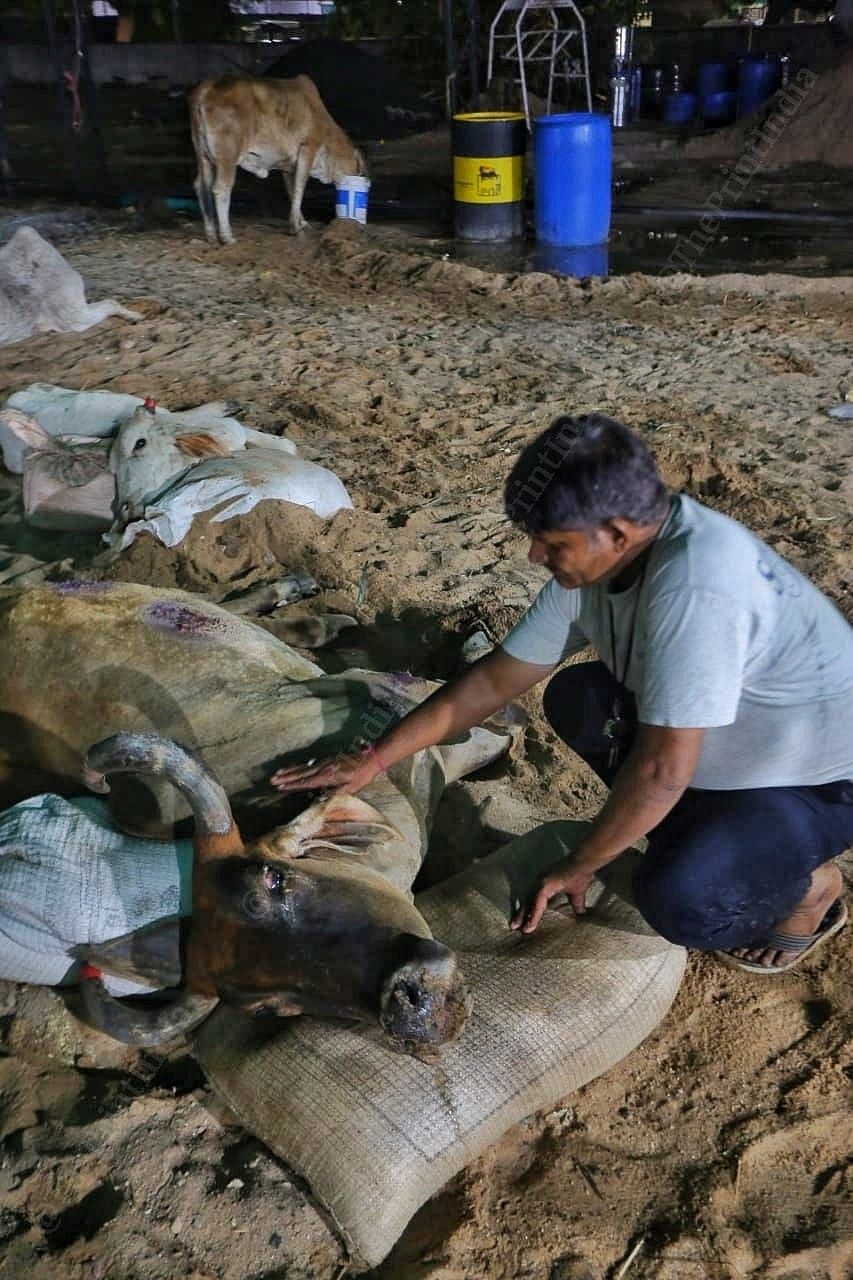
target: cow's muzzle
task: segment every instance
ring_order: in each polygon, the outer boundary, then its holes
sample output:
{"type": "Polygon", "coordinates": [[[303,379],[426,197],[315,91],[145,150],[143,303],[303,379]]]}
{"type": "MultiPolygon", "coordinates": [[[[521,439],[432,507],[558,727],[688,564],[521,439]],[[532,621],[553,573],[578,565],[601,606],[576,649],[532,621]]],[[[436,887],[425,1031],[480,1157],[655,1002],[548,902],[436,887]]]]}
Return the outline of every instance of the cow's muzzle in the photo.
{"type": "Polygon", "coordinates": [[[389,973],[383,982],[380,999],[380,1024],[396,1048],[412,1053],[439,1047],[453,1041],[460,1035],[471,1012],[472,1000],[454,953],[441,943],[429,938],[412,938],[412,952],[407,960],[389,973]]]}

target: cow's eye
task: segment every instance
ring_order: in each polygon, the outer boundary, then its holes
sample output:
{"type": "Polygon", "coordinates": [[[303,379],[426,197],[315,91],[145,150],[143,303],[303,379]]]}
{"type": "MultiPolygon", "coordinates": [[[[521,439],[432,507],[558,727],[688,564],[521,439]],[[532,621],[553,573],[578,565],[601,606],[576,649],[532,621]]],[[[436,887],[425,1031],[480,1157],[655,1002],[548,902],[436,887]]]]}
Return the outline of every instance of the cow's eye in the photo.
{"type": "Polygon", "coordinates": [[[273,893],[280,893],[284,882],[284,875],[282,871],[273,866],[265,865],[263,869],[263,881],[266,888],[273,893]]]}
{"type": "Polygon", "coordinates": [[[138,452],[145,448],[146,444],[146,438],[138,438],[133,447],[133,452],[138,452]]]}

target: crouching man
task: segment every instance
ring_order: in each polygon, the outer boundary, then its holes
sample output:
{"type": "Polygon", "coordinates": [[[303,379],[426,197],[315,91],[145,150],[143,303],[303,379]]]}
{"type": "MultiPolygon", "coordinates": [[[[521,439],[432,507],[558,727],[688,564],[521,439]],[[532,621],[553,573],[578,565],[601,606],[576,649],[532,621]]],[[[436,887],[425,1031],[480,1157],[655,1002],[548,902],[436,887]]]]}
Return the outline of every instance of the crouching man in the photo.
{"type": "Polygon", "coordinates": [[[559,418],[519,456],[505,485],[506,512],[530,539],[529,559],[552,575],[526,614],[497,648],[418,707],[378,740],[361,760],[341,758],[275,773],[271,782],[281,791],[332,786],[355,792],[392,763],[470,727],[548,676],[543,705],[552,727],[612,788],[584,843],[551,870],[512,924],[528,934],[536,929],[551,898],[564,892],[580,914],[594,873],[643,835],[649,840],[636,886],[637,905],[651,926],[674,943],[719,953],[730,963],[765,974],[785,972],[844,925],[841,874],[832,859],[853,842],[853,634],[842,616],[818,589],[743,526],[683,495],[669,496],[646,445],[626,427],[602,415],[559,418]],[[592,644],[599,659],[554,671],[563,660],[592,644]]]}

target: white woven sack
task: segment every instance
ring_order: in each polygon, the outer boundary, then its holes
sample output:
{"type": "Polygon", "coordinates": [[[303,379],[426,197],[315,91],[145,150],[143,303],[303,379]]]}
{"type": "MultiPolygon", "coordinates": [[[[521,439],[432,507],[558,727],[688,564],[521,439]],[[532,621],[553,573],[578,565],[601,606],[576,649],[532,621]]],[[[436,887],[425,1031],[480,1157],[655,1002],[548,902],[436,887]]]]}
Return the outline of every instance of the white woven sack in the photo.
{"type": "Polygon", "coordinates": [[[417,903],[438,939],[457,950],[474,998],[474,1010],[461,1038],[430,1063],[389,1051],[377,1029],[299,1017],[263,1044],[245,1020],[224,1008],[218,1009],[197,1035],[196,1052],[210,1080],[245,1125],[303,1177],[340,1232],[356,1268],[375,1266],[385,1257],[422,1204],[512,1126],[533,1111],[549,1107],[623,1058],[656,1027],[673,1001],[684,970],[685,953],[650,930],[631,902],[631,875],[639,855],[628,853],[604,871],[605,886],[593,909],[577,920],[569,910],[548,911],[536,934],[526,937],[507,929],[514,904],[528,896],[538,874],[578,842],[586,824],[558,821],[538,828],[457,876],[418,896],[417,903]]]}

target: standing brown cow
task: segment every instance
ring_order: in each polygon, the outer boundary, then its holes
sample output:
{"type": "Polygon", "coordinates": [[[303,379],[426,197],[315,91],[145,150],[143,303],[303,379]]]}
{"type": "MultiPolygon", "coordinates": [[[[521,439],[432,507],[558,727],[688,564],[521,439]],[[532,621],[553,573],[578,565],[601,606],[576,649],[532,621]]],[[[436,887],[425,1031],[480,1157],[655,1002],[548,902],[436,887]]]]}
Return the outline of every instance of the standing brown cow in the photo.
{"type": "Polygon", "coordinates": [[[363,156],[329,114],[312,79],[302,75],[286,80],[267,80],[229,76],[201,82],[190,94],[192,138],[199,166],[195,186],[208,240],[233,243],[229,219],[230,199],[238,167],[264,179],[272,169],[281,169],[291,202],[290,224],[294,234],[308,227],[300,208],[308,177],[330,184],[347,176],[367,173],[363,156]]]}

